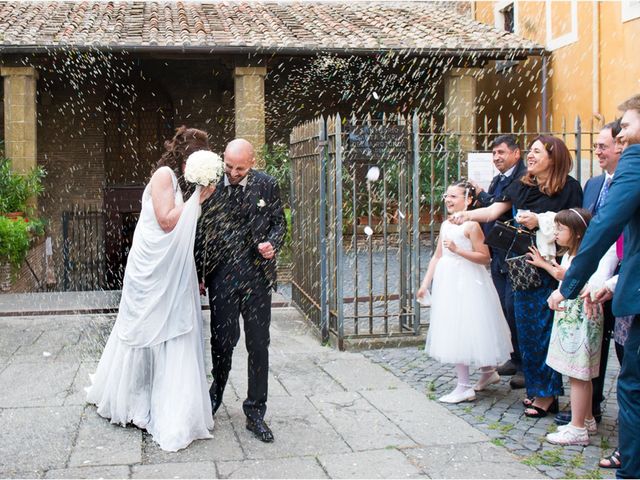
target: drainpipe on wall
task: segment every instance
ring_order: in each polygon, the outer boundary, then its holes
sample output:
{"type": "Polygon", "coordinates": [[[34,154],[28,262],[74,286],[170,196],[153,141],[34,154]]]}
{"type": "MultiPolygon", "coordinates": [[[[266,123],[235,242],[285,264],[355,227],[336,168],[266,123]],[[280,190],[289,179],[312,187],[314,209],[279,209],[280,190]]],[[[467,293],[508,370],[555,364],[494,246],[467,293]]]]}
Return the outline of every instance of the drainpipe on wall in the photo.
{"type": "MultiPolygon", "coordinates": [[[[593,23],[592,30],[592,55],[593,53],[592,62],[592,114],[600,114],[600,81],[599,68],[600,58],[599,60],[600,50],[599,46],[600,40],[600,31],[599,16],[600,10],[598,1],[594,0],[592,3],[593,23]]],[[[604,117],[600,120],[604,123],[604,117]]]]}
{"type": "Polygon", "coordinates": [[[542,61],[541,96],[542,96],[541,103],[541,128],[542,132],[546,132],[547,128],[547,108],[548,98],[547,89],[548,67],[548,55],[546,52],[542,54],[542,61]]]}

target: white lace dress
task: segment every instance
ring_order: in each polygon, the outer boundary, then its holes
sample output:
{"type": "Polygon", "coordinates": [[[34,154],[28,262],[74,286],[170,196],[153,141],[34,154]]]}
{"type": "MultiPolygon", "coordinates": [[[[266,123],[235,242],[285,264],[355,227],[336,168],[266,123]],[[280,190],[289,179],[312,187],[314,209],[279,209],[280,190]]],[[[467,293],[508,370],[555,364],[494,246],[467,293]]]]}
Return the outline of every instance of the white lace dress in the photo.
{"type": "MultiPolygon", "coordinates": [[[[509,329],[502,310],[498,295],[490,275],[484,266],[468,260],[442,246],[442,255],[435,269],[431,295],[431,315],[425,350],[432,357],[443,363],[459,363],[478,366],[495,366],[509,359],[512,348],[509,329]]],[[[464,235],[465,224],[456,225],[446,221],[442,224],[439,242],[446,238],[454,241],[459,248],[468,251],[472,250],[471,240],[464,235]]]]}
{"type": "MultiPolygon", "coordinates": [[[[156,219],[149,184],[143,194],[141,215],[135,231],[131,250],[128,257],[118,315],[95,374],[91,376],[92,385],[87,388],[87,401],[96,405],[98,414],[121,426],[132,423],[148,432],[163,450],[174,451],[184,448],[196,439],[212,438],[213,421],[204,364],[204,344],[198,284],[193,251],[197,221],[200,211],[198,189],[186,203],[177,225],[171,232],[163,232],[156,219]]],[[[176,204],[182,204],[183,200],[174,173],[167,167],[172,172],[176,204]]]]}

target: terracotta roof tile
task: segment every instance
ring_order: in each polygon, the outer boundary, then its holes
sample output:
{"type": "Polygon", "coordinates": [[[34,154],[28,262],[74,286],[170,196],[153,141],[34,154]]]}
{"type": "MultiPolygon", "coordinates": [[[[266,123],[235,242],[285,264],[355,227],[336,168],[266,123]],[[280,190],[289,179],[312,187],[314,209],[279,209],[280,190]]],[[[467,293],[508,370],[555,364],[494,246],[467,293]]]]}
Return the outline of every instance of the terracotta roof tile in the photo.
{"type": "Polygon", "coordinates": [[[208,47],[212,50],[242,48],[251,51],[276,51],[283,48],[313,51],[333,51],[343,48],[353,51],[413,50],[425,53],[441,51],[471,52],[481,50],[506,56],[515,52],[540,52],[543,48],[533,42],[478,22],[434,2],[379,2],[347,1],[343,2],[297,1],[265,2],[251,1],[168,2],[156,1],[0,1],[0,50],[50,48],[61,46],[92,46],[115,49],[166,47],[208,47]]]}

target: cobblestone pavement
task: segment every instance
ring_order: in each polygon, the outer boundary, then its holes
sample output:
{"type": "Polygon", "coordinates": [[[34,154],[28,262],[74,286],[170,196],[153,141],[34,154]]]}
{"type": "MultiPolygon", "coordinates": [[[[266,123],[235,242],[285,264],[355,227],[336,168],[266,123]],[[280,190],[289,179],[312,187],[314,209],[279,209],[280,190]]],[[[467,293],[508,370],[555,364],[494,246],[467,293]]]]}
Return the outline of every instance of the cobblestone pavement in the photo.
{"type": "MultiPolygon", "coordinates": [[[[611,347],[609,358],[605,393],[604,414],[596,435],[591,435],[591,442],[588,447],[572,446],[563,447],[550,444],[544,440],[545,435],[556,428],[551,414],[544,418],[534,419],[524,416],[521,402],[525,393],[524,389],[512,390],[508,385],[509,377],[503,377],[500,383],[489,387],[476,395],[476,401],[452,405],[442,404],[461,418],[490,437],[493,443],[504,447],[519,457],[523,463],[533,466],[546,476],[553,478],[615,478],[615,470],[598,468],[598,460],[604,455],[609,455],[617,443],[617,418],[616,383],[619,365],[611,347]]],[[[365,351],[364,355],[382,366],[405,382],[435,401],[442,395],[455,388],[455,373],[452,365],[443,365],[428,357],[421,347],[406,347],[365,351]]],[[[561,409],[568,409],[568,384],[564,384],[566,395],[560,398],[561,409]]],[[[474,372],[471,379],[474,383],[479,376],[479,372],[474,372]]]]}

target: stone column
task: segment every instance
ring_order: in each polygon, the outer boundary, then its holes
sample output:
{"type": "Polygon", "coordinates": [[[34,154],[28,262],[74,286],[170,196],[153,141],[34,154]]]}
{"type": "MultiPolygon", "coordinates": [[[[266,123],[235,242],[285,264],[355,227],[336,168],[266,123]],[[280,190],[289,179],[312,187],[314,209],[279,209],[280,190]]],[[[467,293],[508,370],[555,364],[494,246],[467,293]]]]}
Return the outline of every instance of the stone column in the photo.
{"type": "Polygon", "coordinates": [[[445,128],[447,132],[457,132],[461,134],[460,138],[460,148],[464,151],[476,150],[475,136],[476,128],[476,77],[480,70],[469,68],[457,68],[447,72],[445,79],[445,128]]]}
{"type": "Polygon", "coordinates": [[[36,108],[37,94],[37,82],[38,74],[36,69],[32,67],[1,67],[0,72],[4,82],[4,116],[5,156],[11,160],[13,169],[18,172],[27,172],[37,165],[37,112],[36,108]]]}
{"type": "Polygon", "coordinates": [[[237,138],[244,138],[252,143],[256,152],[256,168],[263,168],[264,164],[260,154],[265,142],[265,89],[264,84],[266,73],[266,67],[235,67],[234,71],[235,89],[235,134],[237,138]]]}

